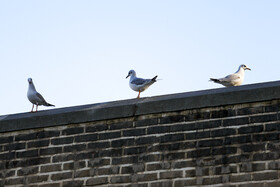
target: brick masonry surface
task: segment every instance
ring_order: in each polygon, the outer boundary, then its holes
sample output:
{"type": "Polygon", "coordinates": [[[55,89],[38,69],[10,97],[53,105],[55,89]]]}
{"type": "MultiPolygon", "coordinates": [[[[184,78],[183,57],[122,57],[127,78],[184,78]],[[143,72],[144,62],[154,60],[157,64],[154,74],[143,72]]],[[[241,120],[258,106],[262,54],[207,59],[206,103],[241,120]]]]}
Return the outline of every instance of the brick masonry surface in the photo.
{"type": "Polygon", "coordinates": [[[1,133],[0,142],[0,186],[51,187],[85,186],[140,187],[167,187],[200,186],[256,187],[280,187],[280,181],[280,115],[279,111],[280,105],[280,98],[267,101],[251,102],[189,109],[170,112],[153,113],[113,119],[90,121],[79,123],[69,123],[65,125],[53,126],[49,125],[45,127],[21,130],[15,130],[1,133]]]}

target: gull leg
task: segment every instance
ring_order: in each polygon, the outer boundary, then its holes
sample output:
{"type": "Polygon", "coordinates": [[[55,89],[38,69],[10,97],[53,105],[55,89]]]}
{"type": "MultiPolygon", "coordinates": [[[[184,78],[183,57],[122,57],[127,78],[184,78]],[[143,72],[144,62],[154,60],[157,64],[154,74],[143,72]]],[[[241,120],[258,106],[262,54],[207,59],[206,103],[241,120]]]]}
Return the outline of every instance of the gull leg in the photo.
{"type": "Polygon", "coordinates": [[[140,98],[140,92],[141,94],[140,90],[139,93],[137,97],[138,98],[140,98]]]}
{"type": "Polygon", "coordinates": [[[38,105],[36,105],[36,113],[38,110],[38,105]]]}
{"type": "Polygon", "coordinates": [[[31,112],[33,112],[34,105],[33,103],[31,112]]]}

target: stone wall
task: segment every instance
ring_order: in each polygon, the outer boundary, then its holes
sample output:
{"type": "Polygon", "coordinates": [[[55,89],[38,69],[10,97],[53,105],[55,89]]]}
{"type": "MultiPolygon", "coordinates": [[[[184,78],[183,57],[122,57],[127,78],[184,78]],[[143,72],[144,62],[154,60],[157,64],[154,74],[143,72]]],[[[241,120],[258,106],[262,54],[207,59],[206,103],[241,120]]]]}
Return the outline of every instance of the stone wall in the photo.
{"type": "Polygon", "coordinates": [[[28,113],[0,116],[0,186],[34,186],[38,187],[101,186],[127,187],[131,186],[150,187],[212,186],[247,187],[280,187],[280,119],[280,82],[265,83],[229,88],[224,88],[146,98],[104,103],[28,113]]]}

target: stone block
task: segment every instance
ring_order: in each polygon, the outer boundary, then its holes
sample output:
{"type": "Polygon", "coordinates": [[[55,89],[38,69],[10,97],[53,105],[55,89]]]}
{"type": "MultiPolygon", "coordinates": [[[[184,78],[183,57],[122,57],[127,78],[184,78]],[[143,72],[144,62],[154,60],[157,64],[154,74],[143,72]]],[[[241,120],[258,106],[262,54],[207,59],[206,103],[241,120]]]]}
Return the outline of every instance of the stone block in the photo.
{"type": "Polygon", "coordinates": [[[223,144],[223,140],[221,139],[211,139],[209,140],[204,140],[198,141],[198,147],[209,147],[222,146],[223,144]]]}
{"type": "Polygon", "coordinates": [[[51,140],[51,144],[56,145],[60,145],[73,143],[74,138],[72,137],[64,137],[62,138],[56,138],[51,140]]]}
{"type": "Polygon", "coordinates": [[[99,140],[106,140],[116,138],[120,138],[121,136],[121,132],[120,131],[118,132],[113,132],[99,133],[98,136],[99,140]]]}
{"type": "Polygon", "coordinates": [[[247,126],[239,128],[238,131],[239,134],[245,134],[261,132],[264,130],[264,126],[262,125],[254,125],[250,126],[247,126]]]}
{"type": "Polygon", "coordinates": [[[250,119],[250,123],[257,123],[266,122],[273,121],[277,121],[277,114],[267,114],[265,115],[251,116],[250,119]]]}
{"type": "Polygon", "coordinates": [[[9,136],[5,137],[0,137],[0,144],[9,143],[13,142],[14,136],[9,136]]]}
{"type": "Polygon", "coordinates": [[[41,156],[46,155],[50,155],[57,154],[62,152],[62,147],[52,147],[48,148],[43,148],[39,149],[39,153],[41,156]]]}
{"type": "Polygon", "coordinates": [[[89,126],[86,127],[86,132],[97,132],[104,131],[108,129],[108,125],[105,123],[103,124],[96,124],[89,126]]]}
{"type": "Polygon", "coordinates": [[[183,122],[184,120],[184,116],[182,115],[176,115],[172,116],[168,116],[160,118],[160,124],[164,124],[173,123],[183,122]]]}
{"type": "Polygon", "coordinates": [[[158,124],[158,118],[150,118],[152,119],[148,119],[140,120],[135,122],[135,127],[151,126],[158,124]]]}
{"type": "Polygon", "coordinates": [[[62,135],[67,135],[80,134],[84,132],[84,127],[75,127],[71,128],[68,128],[62,131],[62,135]]]}
{"type": "Polygon", "coordinates": [[[267,180],[271,180],[278,179],[278,172],[276,171],[271,171],[273,172],[268,172],[256,173],[252,174],[252,180],[257,181],[267,180]]]}
{"type": "Polygon", "coordinates": [[[150,183],[150,187],[171,187],[173,183],[172,181],[162,181],[160,182],[154,182],[150,183]]]}
{"type": "Polygon", "coordinates": [[[57,137],[60,135],[60,131],[58,130],[54,130],[50,131],[42,131],[38,132],[37,137],[40,139],[46,138],[57,137]]]}
{"type": "Polygon", "coordinates": [[[62,169],[62,164],[51,164],[49,165],[44,165],[40,167],[40,173],[44,173],[57,171],[61,171],[62,169]]]}
{"type": "Polygon", "coordinates": [[[36,150],[32,150],[19,152],[16,153],[16,157],[19,158],[23,158],[34,157],[38,157],[39,155],[37,148],[36,150]]]}
{"type": "Polygon", "coordinates": [[[9,144],[3,146],[4,151],[14,151],[19,150],[26,149],[26,143],[13,143],[9,144]]]}
{"type": "Polygon", "coordinates": [[[222,122],[221,120],[210,120],[212,121],[201,122],[197,122],[195,126],[196,131],[197,130],[202,129],[207,129],[216,128],[221,126],[222,122]]]}
{"type": "Polygon", "coordinates": [[[50,144],[50,140],[49,139],[45,139],[45,140],[34,141],[30,142],[27,143],[27,147],[29,148],[44,147],[48,146],[50,144]]]}
{"type": "Polygon", "coordinates": [[[224,129],[220,129],[211,131],[211,137],[215,137],[213,138],[218,137],[227,136],[234,135],[236,134],[236,130],[231,128],[222,128],[224,129]]]}
{"type": "Polygon", "coordinates": [[[228,119],[224,119],[223,122],[223,126],[238,126],[245,125],[249,124],[249,117],[238,117],[236,118],[228,119]]]}
{"type": "Polygon", "coordinates": [[[73,187],[71,186],[76,187],[83,187],[84,185],[83,186],[84,181],[82,180],[74,180],[70,181],[66,181],[62,183],[64,184],[61,186],[66,187],[73,187]]]}
{"type": "Polygon", "coordinates": [[[138,145],[146,144],[150,144],[154,143],[159,142],[159,137],[155,136],[151,136],[145,137],[141,136],[143,137],[137,137],[135,143],[138,145]]]}
{"type": "Polygon", "coordinates": [[[37,166],[33,167],[25,167],[18,170],[17,171],[17,175],[20,176],[25,176],[34,174],[38,173],[39,169],[39,167],[37,166]]]}
{"type": "Polygon", "coordinates": [[[240,144],[249,143],[253,142],[252,141],[251,135],[243,135],[245,136],[241,135],[243,136],[226,137],[225,140],[225,145],[240,144]]]}
{"type": "Polygon", "coordinates": [[[84,135],[80,135],[73,137],[75,138],[74,141],[79,143],[82,142],[87,142],[96,141],[98,138],[98,134],[86,134],[84,135]]]}
{"type": "Polygon", "coordinates": [[[127,121],[129,122],[114,123],[109,125],[109,129],[112,130],[125,129],[134,127],[133,126],[133,122],[131,121],[127,121]]]}
{"type": "MultiPolygon", "coordinates": [[[[89,149],[104,149],[110,147],[110,142],[108,141],[102,141],[104,142],[99,142],[89,143],[88,146],[89,149]]],[[[115,147],[113,145],[113,141],[112,143],[112,147],[115,147]]]]}
{"type": "Polygon", "coordinates": [[[146,133],[146,129],[145,129],[141,128],[143,129],[139,129],[125,130],[123,132],[123,136],[139,136],[147,134],[146,133]]]}
{"type": "Polygon", "coordinates": [[[52,174],[51,176],[51,180],[55,181],[68,179],[72,178],[73,173],[71,172],[64,172],[62,173],[61,171],[60,173],[52,174]]]}
{"type": "Polygon", "coordinates": [[[68,145],[63,147],[63,152],[79,152],[85,150],[86,150],[86,144],[77,144],[73,145],[68,145]]]}

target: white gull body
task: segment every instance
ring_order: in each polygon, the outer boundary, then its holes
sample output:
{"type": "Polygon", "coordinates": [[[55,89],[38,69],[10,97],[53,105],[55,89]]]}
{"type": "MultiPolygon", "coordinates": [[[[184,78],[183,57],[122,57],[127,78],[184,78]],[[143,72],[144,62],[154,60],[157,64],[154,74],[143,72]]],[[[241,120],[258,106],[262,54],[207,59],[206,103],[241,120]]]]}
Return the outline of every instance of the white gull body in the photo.
{"type": "Polygon", "coordinates": [[[234,86],[238,86],[242,84],[244,80],[245,69],[246,70],[252,70],[249,68],[244,64],[243,64],[241,65],[240,65],[237,71],[233,74],[227,75],[226,77],[222,78],[217,78],[219,79],[214,78],[210,78],[210,81],[212,81],[216,83],[221,84],[224,86],[229,87],[234,86]]]}
{"type": "Polygon", "coordinates": [[[138,96],[136,97],[138,98],[140,97],[140,93],[144,91],[150,86],[154,83],[156,82],[157,75],[156,77],[155,75],[155,77],[151,79],[147,79],[139,78],[136,76],[136,72],[134,70],[130,70],[126,78],[130,77],[129,84],[130,88],[135,91],[139,92],[138,96]]]}
{"type": "Polygon", "coordinates": [[[38,107],[39,105],[48,106],[54,106],[54,105],[47,103],[40,93],[37,92],[33,83],[32,79],[30,78],[28,78],[29,87],[28,88],[27,96],[29,101],[33,104],[31,112],[33,112],[34,105],[36,105],[36,112],[38,111],[38,107]]]}

